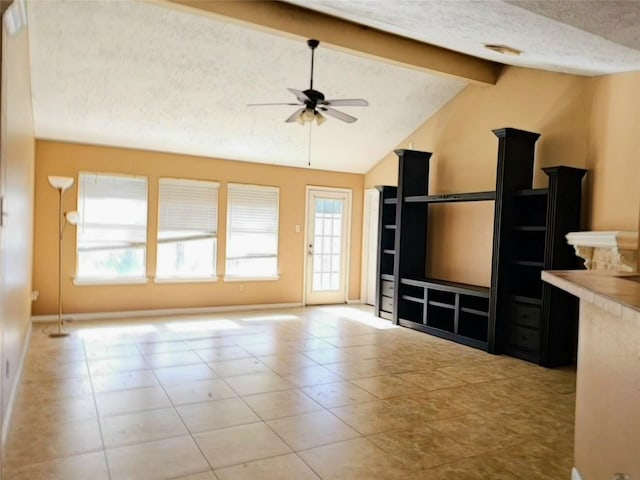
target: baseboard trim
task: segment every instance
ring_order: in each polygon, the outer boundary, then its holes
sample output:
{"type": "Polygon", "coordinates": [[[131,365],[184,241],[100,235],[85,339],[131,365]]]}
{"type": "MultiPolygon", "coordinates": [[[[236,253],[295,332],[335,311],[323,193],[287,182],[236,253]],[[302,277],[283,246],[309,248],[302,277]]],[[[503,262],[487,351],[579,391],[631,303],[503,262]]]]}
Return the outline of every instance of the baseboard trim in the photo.
{"type": "MultiPolygon", "coordinates": [[[[63,314],[62,321],[80,321],[131,318],[140,318],[157,316],[186,315],[215,313],[233,311],[245,311],[303,307],[302,303],[293,303],[263,304],[225,306],[164,309],[138,310],[128,311],[101,312],[83,313],[63,314]]],[[[48,322],[57,320],[57,315],[40,315],[32,316],[32,322],[36,323],[43,322],[48,322]]]]}
{"type": "Polygon", "coordinates": [[[348,304],[363,304],[362,300],[360,299],[349,299],[345,302],[348,304]]]}
{"type": "Polygon", "coordinates": [[[3,452],[10,429],[12,416],[17,394],[22,380],[24,365],[31,339],[32,331],[32,325],[30,322],[23,346],[22,352],[15,378],[4,415],[1,428],[0,437],[1,446],[0,450],[3,452]]]}

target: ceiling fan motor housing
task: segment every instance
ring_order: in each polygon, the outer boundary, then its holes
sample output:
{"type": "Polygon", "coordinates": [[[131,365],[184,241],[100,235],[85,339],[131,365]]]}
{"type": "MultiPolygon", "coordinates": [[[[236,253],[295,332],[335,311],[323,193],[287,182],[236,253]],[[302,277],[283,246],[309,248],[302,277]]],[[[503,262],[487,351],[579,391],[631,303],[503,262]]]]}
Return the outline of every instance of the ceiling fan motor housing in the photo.
{"type": "Polygon", "coordinates": [[[302,100],[308,108],[315,108],[318,103],[322,103],[325,99],[324,94],[316,90],[312,89],[308,89],[303,92],[309,100],[302,100]]]}

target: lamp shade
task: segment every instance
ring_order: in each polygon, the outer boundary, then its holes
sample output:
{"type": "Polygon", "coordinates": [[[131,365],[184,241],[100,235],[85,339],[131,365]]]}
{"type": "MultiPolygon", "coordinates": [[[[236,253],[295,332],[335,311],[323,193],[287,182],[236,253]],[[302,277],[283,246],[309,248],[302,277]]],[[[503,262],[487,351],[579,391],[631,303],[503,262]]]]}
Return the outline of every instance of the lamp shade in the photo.
{"type": "Polygon", "coordinates": [[[79,221],[79,215],[78,211],[70,211],[65,213],[65,218],[68,223],[72,225],[76,225],[79,221]]]}
{"type": "Polygon", "coordinates": [[[57,189],[65,190],[69,188],[73,185],[74,181],[74,177],[52,176],[48,176],[48,180],[51,186],[57,189]]]}

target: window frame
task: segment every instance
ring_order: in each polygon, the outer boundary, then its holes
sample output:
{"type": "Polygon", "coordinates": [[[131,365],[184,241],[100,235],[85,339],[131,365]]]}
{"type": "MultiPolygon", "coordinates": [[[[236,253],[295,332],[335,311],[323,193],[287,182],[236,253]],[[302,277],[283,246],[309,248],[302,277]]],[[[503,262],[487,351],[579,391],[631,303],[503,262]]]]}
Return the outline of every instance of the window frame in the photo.
{"type": "Polygon", "coordinates": [[[226,202],[226,227],[225,260],[225,274],[223,278],[224,282],[240,282],[263,281],[276,281],[280,279],[280,257],[279,253],[280,245],[279,239],[280,227],[280,187],[271,185],[246,184],[240,183],[227,183],[226,202]],[[248,275],[228,274],[227,269],[228,255],[231,231],[231,216],[232,212],[230,196],[233,189],[261,190],[272,191],[276,192],[276,205],[277,221],[275,233],[276,251],[275,257],[276,259],[276,272],[270,275],[248,275]]]}
{"type": "Polygon", "coordinates": [[[79,275],[79,271],[80,263],[79,258],[80,254],[79,243],[80,229],[84,220],[84,214],[80,215],[81,221],[75,227],[75,271],[72,282],[75,286],[123,285],[127,285],[144,284],[148,283],[148,276],[147,271],[148,265],[149,227],[149,180],[148,176],[128,173],[97,171],[79,171],[77,177],[78,184],[76,197],[78,213],[81,211],[82,193],[83,176],[95,176],[131,178],[145,181],[145,197],[146,207],[145,230],[143,252],[143,262],[142,275],[120,276],[79,275]]]}
{"type": "Polygon", "coordinates": [[[164,284],[171,283],[199,283],[216,282],[218,278],[219,231],[220,195],[220,182],[218,181],[203,179],[188,179],[176,177],[160,177],[158,180],[157,211],[156,239],[156,251],[154,283],[164,284]],[[214,239],[213,266],[213,274],[198,276],[199,275],[186,276],[176,275],[172,276],[158,275],[159,255],[159,245],[165,241],[161,242],[159,237],[160,233],[161,197],[161,184],[163,180],[176,184],[206,184],[216,189],[216,223],[214,239]]]}

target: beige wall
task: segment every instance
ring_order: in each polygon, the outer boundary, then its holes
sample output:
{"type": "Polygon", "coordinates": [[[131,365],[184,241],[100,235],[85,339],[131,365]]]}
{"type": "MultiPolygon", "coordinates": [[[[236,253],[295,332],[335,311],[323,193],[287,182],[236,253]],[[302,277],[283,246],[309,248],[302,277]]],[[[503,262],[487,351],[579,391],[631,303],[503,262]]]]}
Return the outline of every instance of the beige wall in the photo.
{"type": "Polygon", "coordinates": [[[16,375],[29,327],[31,304],[30,300],[32,260],[33,215],[34,138],[30,86],[28,31],[24,29],[10,39],[3,33],[2,75],[0,181],[0,195],[5,198],[6,209],[5,224],[0,230],[0,331],[2,338],[2,411],[4,413],[16,381],[16,375]]]}
{"type": "MultiPolygon", "coordinates": [[[[590,80],[583,77],[511,67],[506,69],[496,85],[489,87],[470,85],[405,140],[398,148],[408,148],[411,141],[413,149],[433,152],[430,177],[430,193],[445,193],[494,190],[498,142],[491,130],[503,127],[511,127],[542,133],[537,145],[534,181],[534,187],[546,186],[546,177],[540,168],[555,165],[566,165],[584,168],[586,164],[590,101],[590,80]]],[[[428,274],[438,278],[489,286],[490,279],[493,226],[493,201],[480,203],[439,206],[431,210],[429,222],[431,247],[428,253],[428,274]]],[[[397,157],[392,152],[365,176],[365,188],[380,184],[395,185],[397,181],[397,157]]]]}
{"type": "Polygon", "coordinates": [[[638,226],[638,208],[640,204],[640,73],[612,75],[592,79],[593,98],[592,109],[590,116],[590,130],[588,156],[589,182],[591,194],[591,209],[590,222],[592,230],[636,230],[638,226]]]}
{"type": "MultiPolygon", "coordinates": [[[[36,145],[35,230],[33,289],[40,291],[40,298],[33,306],[33,315],[50,314],[56,312],[56,236],[56,191],[47,184],[47,175],[77,176],[78,171],[93,171],[142,175],[149,178],[149,208],[147,260],[147,275],[155,276],[157,213],[157,185],[159,177],[171,177],[214,180],[221,182],[219,198],[218,269],[219,280],[214,283],[190,283],[156,284],[151,279],[147,285],[92,286],[74,286],[72,280],[75,270],[75,233],[71,228],[65,232],[63,274],[64,312],[89,312],[280,303],[297,303],[303,300],[305,185],[351,188],[353,197],[349,291],[349,299],[358,299],[360,294],[361,232],[364,176],[205,158],[134,150],[44,141],[39,140],[36,145]],[[224,270],[226,230],[226,186],[227,182],[280,186],[279,281],[251,282],[223,282],[224,270]],[[295,233],[295,225],[302,225],[301,233],[295,233]]],[[[65,193],[64,211],[76,209],[77,190],[75,185],[65,193]]]]}

